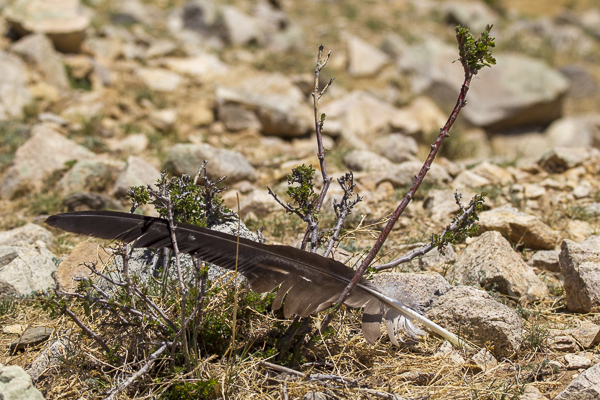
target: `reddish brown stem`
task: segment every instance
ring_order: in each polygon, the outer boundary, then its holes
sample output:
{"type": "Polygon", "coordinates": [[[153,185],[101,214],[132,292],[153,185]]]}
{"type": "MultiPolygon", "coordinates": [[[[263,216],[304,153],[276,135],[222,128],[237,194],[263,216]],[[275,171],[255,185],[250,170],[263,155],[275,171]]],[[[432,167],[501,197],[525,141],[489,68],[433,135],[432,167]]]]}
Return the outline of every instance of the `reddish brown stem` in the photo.
{"type": "MultiPolygon", "coordinates": [[[[424,179],[431,166],[433,161],[439,150],[444,139],[449,136],[449,131],[456,119],[460,111],[466,104],[466,97],[473,74],[472,72],[466,72],[464,81],[456,104],[450,116],[433,145],[427,158],[409,191],[402,200],[378,238],[370,252],[367,255],[357,270],[355,275],[336,301],[338,306],[342,304],[356,286],[368,267],[374,259],[389,235],[393,227],[412,199],[415,193],[424,179]]],[[[329,313],[324,319],[321,325],[322,332],[327,327],[331,320],[333,313],[329,313]]]]}

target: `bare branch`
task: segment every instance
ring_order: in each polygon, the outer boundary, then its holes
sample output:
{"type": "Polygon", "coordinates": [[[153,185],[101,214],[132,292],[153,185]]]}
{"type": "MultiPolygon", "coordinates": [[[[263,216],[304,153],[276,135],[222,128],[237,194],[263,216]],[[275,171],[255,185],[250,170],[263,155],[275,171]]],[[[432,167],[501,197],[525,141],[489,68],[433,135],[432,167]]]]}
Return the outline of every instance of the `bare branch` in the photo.
{"type": "Polygon", "coordinates": [[[450,224],[444,230],[437,240],[435,237],[427,244],[410,252],[395,260],[375,267],[376,271],[380,271],[392,268],[412,260],[427,253],[436,247],[440,248],[447,243],[441,243],[439,238],[443,239],[450,233],[456,232],[467,227],[473,223],[472,218],[478,210],[479,199],[481,199],[481,195],[476,195],[474,199],[470,202],[469,206],[465,209],[460,200],[462,196],[457,190],[455,196],[457,203],[462,211],[460,215],[450,224]]]}
{"type": "Polygon", "coordinates": [[[169,343],[162,343],[162,346],[148,357],[148,362],[141,368],[129,378],[123,382],[119,384],[108,392],[109,396],[104,399],[106,400],[114,400],[116,395],[124,390],[130,385],[137,379],[141,376],[148,372],[152,365],[156,360],[166,349],[169,343]]]}

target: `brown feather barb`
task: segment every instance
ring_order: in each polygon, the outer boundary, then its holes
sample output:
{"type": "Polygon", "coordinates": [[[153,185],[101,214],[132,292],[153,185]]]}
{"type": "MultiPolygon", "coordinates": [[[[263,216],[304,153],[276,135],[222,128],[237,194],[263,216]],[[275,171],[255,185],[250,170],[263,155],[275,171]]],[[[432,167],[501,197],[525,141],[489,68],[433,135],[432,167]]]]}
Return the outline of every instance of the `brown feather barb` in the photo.
{"type": "MultiPolygon", "coordinates": [[[[304,317],[326,309],[331,306],[353,277],[356,272],[340,262],[288,246],[260,244],[243,238],[184,223],[177,223],[175,233],[179,251],[230,270],[234,270],[236,266],[236,248],[239,239],[239,252],[237,262],[237,271],[246,277],[252,290],[261,293],[271,291],[280,286],[273,304],[273,309],[280,308],[286,295],[284,315],[288,317],[295,314],[304,317]]],[[[105,239],[134,243],[134,247],[144,247],[156,249],[163,247],[171,247],[171,237],[168,222],[164,219],[112,211],[82,211],[51,216],[45,221],[48,225],[70,232],[105,239]]],[[[416,320],[457,345],[464,345],[457,337],[404,305],[382,293],[363,277],[358,285],[344,303],[353,308],[364,307],[362,326],[365,339],[372,344],[379,338],[381,320],[385,314],[388,334],[393,343],[398,344],[396,333],[399,328],[403,328],[412,337],[424,336],[425,332],[414,326],[412,321],[416,320]]]]}

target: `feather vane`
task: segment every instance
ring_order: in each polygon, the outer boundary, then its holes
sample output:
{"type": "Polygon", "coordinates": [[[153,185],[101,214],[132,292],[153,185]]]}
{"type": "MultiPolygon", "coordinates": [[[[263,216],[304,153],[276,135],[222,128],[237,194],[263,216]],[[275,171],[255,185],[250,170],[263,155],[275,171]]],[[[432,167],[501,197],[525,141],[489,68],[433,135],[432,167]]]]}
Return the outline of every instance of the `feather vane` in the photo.
{"type": "MultiPolygon", "coordinates": [[[[304,317],[329,308],[354,276],[355,271],[340,262],[288,246],[262,244],[243,238],[184,223],[177,223],[175,233],[179,250],[201,260],[233,271],[236,266],[236,249],[239,243],[237,262],[237,271],[245,276],[251,289],[259,293],[271,291],[280,286],[271,308],[280,309],[285,296],[284,315],[288,317],[295,314],[304,317]]],[[[48,225],[70,232],[94,237],[131,243],[136,247],[158,248],[171,247],[171,237],[168,221],[158,218],[111,211],[81,211],[50,216],[46,221],[48,225]]],[[[410,337],[424,336],[425,332],[413,325],[412,321],[417,320],[457,345],[462,344],[457,337],[411,309],[382,293],[364,277],[344,303],[353,308],[363,307],[362,329],[366,340],[372,344],[379,338],[382,318],[386,316],[386,325],[391,342],[398,345],[397,332],[402,328],[410,337]]]]}

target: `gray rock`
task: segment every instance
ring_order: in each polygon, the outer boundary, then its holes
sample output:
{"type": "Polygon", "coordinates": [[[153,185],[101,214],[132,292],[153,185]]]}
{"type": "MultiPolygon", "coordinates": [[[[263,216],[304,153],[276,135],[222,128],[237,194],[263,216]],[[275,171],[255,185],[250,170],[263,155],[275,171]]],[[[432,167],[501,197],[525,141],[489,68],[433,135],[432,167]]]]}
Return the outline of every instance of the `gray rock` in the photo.
{"type": "Polygon", "coordinates": [[[394,298],[403,303],[408,304],[421,310],[427,309],[440,296],[447,292],[452,288],[442,276],[434,272],[420,274],[410,273],[380,273],[373,276],[372,283],[380,289],[384,293],[394,298]]]}
{"type": "MultiPolygon", "coordinates": [[[[264,189],[255,189],[246,195],[241,196],[240,207],[240,214],[242,218],[251,213],[260,218],[264,218],[273,212],[282,209],[280,204],[264,189]]],[[[237,207],[233,207],[234,210],[237,207]]]]}
{"type": "Polygon", "coordinates": [[[524,213],[509,205],[507,205],[488,211],[482,212],[479,216],[479,234],[489,231],[497,231],[509,239],[512,243],[521,244],[528,248],[535,249],[554,249],[559,239],[558,233],[554,231],[537,217],[524,213]]]}
{"type": "Polygon", "coordinates": [[[91,159],[78,162],[58,181],[57,188],[65,193],[78,192],[87,190],[94,191],[103,191],[108,187],[113,185],[118,175],[125,167],[125,162],[107,159],[91,159]]]}
{"type": "MultiPolygon", "coordinates": [[[[408,161],[400,164],[394,164],[385,174],[381,174],[377,177],[378,183],[384,181],[388,181],[392,183],[394,187],[403,187],[413,184],[415,175],[416,177],[423,165],[422,162],[414,161],[408,161]]],[[[433,164],[426,177],[426,181],[437,183],[446,183],[450,181],[451,177],[445,169],[436,164],[433,164]]]]}
{"type": "Polygon", "coordinates": [[[353,171],[363,171],[367,172],[380,171],[388,171],[394,165],[390,160],[374,152],[366,150],[353,150],[346,154],[343,159],[344,165],[353,171]]]}
{"type": "Polygon", "coordinates": [[[600,252],[597,248],[593,250],[582,246],[570,240],[564,239],[561,246],[560,261],[561,270],[564,280],[564,285],[566,296],[567,306],[571,311],[580,312],[590,312],[600,307],[600,252]]]}
{"type": "Polygon", "coordinates": [[[167,163],[172,171],[178,175],[185,173],[191,176],[195,176],[200,166],[204,160],[208,160],[207,169],[210,175],[214,178],[227,177],[226,182],[233,183],[244,180],[253,181],[257,179],[257,173],[242,154],[232,151],[224,149],[219,149],[207,144],[201,144],[178,144],[172,147],[169,151],[167,163]]]}
{"type": "Polygon", "coordinates": [[[178,74],[187,76],[201,83],[213,84],[215,79],[226,76],[230,71],[229,66],[221,61],[218,57],[213,54],[201,52],[191,57],[182,58],[180,57],[169,57],[159,60],[159,64],[178,74]]]}
{"type": "Polygon", "coordinates": [[[418,150],[418,146],[416,140],[413,138],[399,133],[395,133],[374,140],[372,146],[373,150],[395,163],[401,163],[407,161],[414,161],[418,150]]]}
{"type": "Polygon", "coordinates": [[[477,353],[471,357],[471,361],[475,364],[480,371],[486,372],[498,366],[498,362],[492,354],[487,348],[483,348],[477,353]]]}
{"type": "MultiPolygon", "coordinates": [[[[465,108],[462,114],[471,124],[491,130],[501,130],[531,125],[542,126],[561,116],[562,98],[568,87],[568,82],[562,75],[539,60],[517,54],[499,53],[494,55],[500,65],[505,68],[483,68],[477,76],[477,85],[473,84],[469,92],[470,106],[465,108]]],[[[450,64],[456,59],[456,48],[434,40],[430,40],[406,50],[398,63],[402,70],[412,74],[412,84],[413,92],[428,95],[445,108],[451,108],[455,104],[458,92],[464,79],[464,73],[459,63],[450,64]]]]}
{"type": "Polygon", "coordinates": [[[526,385],[523,390],[523,394],[519,397],[519,400],[548,400],[548,398],[541,393],[539,389],[532,384],[528,385],[526,385]]]}
{"type": "MultiPolygon", "coordinates": [[[[105,99],[102,91],[93,91],[89,92],[85,91],[79,91],[74,93],[72,92],[70,104],[61,110],[61,117],[65,119],[79,129],[83,129],[85,123],[93,123],[93,119],[101,119],[106,111],[104,108],[105,106],[105,99]]],[[[102,132],[100,129],[96,134],[102,132]]]]}
{"type": "Polygon", "coordinates": [[[22,60],[14,55],[5,53],[0,51],[0,67],[2,71],[0,75],[0,120],[22,119],[23,115],[23,108],[33,100],[33,96],[26,86],[28,79],[26,72],[26,67],[22,60]]]}
{"type": "Polygon", "coordinates": [[[448,272],[446,276],[450,282],[456,282],[462,284],[478,284],[487,290],[494,290],[512,297],[529,301],[539,301],[545,299],[549,295],[546,285],[537,277],[533,271],[512,248],[508,241],[498,232],[491,231],[485,233],[468,245],[458,259],[456,263],[448,272]]]}
{"type": "Polygon", "coordinates": [[[519,350],[521,344],[523,328],[521,320],[512,309],[496,301],[486,292],[470,286],[457,286],[436,300],[426,314],[427,318],[437,321],[443,327],[481,345],[490,342],[494,345],[493,354],[497,357],[509,357],[519,350]]]}
{"type": "Polygon", "coordinates": [[[121,152],[128,155],[137,155],[147,149],[149,142],[147,135],[143,133],[133,134],[127,136],[123,139],[114,141],[107,141],[107,145],[110,150],[114,152],[121,152]]]}
{"type": "Polygon", "coordinates": [[[560,72],[564,74],[569,81],[570,85],[568,93],[569,96],[577,99],[586,98],[592,96],[598,92],[598,85],[589,69],[582,65],[572,64],[561,68],[560,72]]]}
{"type": "Polygon", "coordinates": [[[215,23],[216,24],[218,16],[217,9],[213,2],[209,1],[196,0],[187,2],[183,8],[182,16],[183,26],[186,29],[192,30],[199,33],[209,35],[214,28],[215,23]]]}
{"type": "MultiPolygon", "coordinates": [[[[424,271],[433,272],[445,275],[447,271],[455,262],[457,258],[457,255],[452,245],[447,245],[444,249],[444,255],[440,254],[439,250],[435,248],[423,256],[417,258],[412,260],[408,263],[399,266],[403,272],[420,272],[424,271]]],[[[411,250],[420,246],[422,244],[415,244],[413,248],[411,245],[411,250]]]]}
{"type": "Polygon", "coordinates": [[[492,10],[486,3],[477,1],[452,1],[442,3],[442,12],[449,23],[454,24],[460,24],[469,27],[474,35],[484,30],[487,25],[495,25],[498,19],[497,13],[492,10]]]}
{"type": "Polygon", "coordinates": [[[79,161],[96,158],[96,155],[87,149],[64,137],[50,126],[42,124],[36,126],[32,129],[31,138],[17,150],[12,165],[5,174],[0,185],[0,198],[9,199],[26,192],[39,190],[43,187],[45,179],[53,173],[64,168],[66,162],[75,160],[79,161]]]}
{"type": "Polygon", "coordinates": [[[44,242],[46,246],[50,247],[54,245],[54,237],[50,231],[38,225],[31,223],[25,225],[8,231],[0,232],[0,246],[10,246],[25,247],[34,244],[38,241],[44,242]]]}
{"type": "Polygon", "coordinates": [[[582,352],[577,354],[566,354],[564,358],[567,365],[567,369],[569,370],[588,369],[592,364],[592,359],[593,355],[590,353],[582,352]]]}
{"type": "Polygon", "coordinates": [[[497,132],[490,139],[492,150],[497,159],[509,162],[516,162],[518,166],[524,166],[535,162],[541,158],[548,150],[551,144],[548,138],[545,134],[538,132],[528,132],[516,134],[504,134],[497,132]]]}
{"type": "Polygon", "coordinates": [[[239,87],[221,87],[217,89],[218,112],[219,116],[225,118],[224,123],[232,127],[247,128],[256,128],[256,121],[260,122],[260,129],[263,134],[284,137],[297,137],[305,135],[312,127],[313,123],[312,116],[312,111],[305,101],[301,92],[290,80],[282,78],[280,83],[276,81],[279,74],[274,74],[277,76],[269,77],[263,75],[246,80],[239,87]],[[253,113],[256,118],[251,116],[248,111],[253,113]],[[231,108],[232,104],[239,108],[231,108]]]}
{"type": "MultiPolygon", "coordinates": [[[[354,148],[370,148],[367,144],[371,142],[374,134],[378,132],[384,132],[389,131],[392,122],[397,116],[399,109],[365,92],[358,91],[354,91],[349,94],[329,102],[325,102],[320,106],[327,111],[327,118],[324,125],[324,133],[328,135],[327,124],[340,124],[340,133],[343,139],[350,143],[354,148]]],[[[418,131],[420,126],[416,126],[410,131],[418,131]]]]}
{"type": "Polygon", "coordinates": [[[43,34],[37,34],[27,35],[11,46],[11,51],[19,55],[29,64],[41,73],[44,81],[57,88],[63,94],[69,90],[70,86],[63,62],[60,57],[54,49],[51,41],[43,34]]]}
{"type": "Polygon", "coordinates": [[[113,189],[111,195],[118,197],[124,197],[132,185],[133,186],[141,186],[154,185],[161,175],[160,171],[153,165],[141,158],[136,156],[130,156],[127,160],[127,164],[117,178],[113,189]]]}
{"type": "Polygon", "coordinates": [[[75,192],[66,196],[63,200],[63,204],[69,212],[74,211],[97,210],[123,210],[122,205],[117,201],[111,197],[101,194],[86,192],[75,192]]]}
{"type": "Polygon", "coordinates": [[[600,158],[600,150],[589,147],[554,147],[554,148],[544,154],[544,155],[537,163],[547,172],[556,174],[581,165],[585,162],[593,158],[600,158]]]}
{"type": "Polygon", "coordinates": [[[262,125],[255,112],[241,104],[231,103],[226,102],[218,107],[218,119],[223,122],[226,128],[231,131],[237,131],[245,129],[252,129],[261,130],[262,125]]]}
{"type": "Polygon", "coordinates": [[[55,329],[43,327],[30,327],[24,331],[20,338],[13,340],[10,344],[11,351],[22,350],[29,346],[35,346],[40,344],[47,340],[55,329]]]}
{"type": "Polygon", "coordinates": [[[349,36],[347,39],[348,63],[348,71],[351,76],[360,77],[372,76],[379,72],[383,66],[385,66],[390,61],[387,54],[363,40],[354,36],[349,36]]]}
{"type": "Polygon", "coordinates": [[[259,21],[236,8],[232,6],[225,6],[220,11],[219,26],[222,26],[222,31],[227,42],[235,46],[241,46],[254,43],[259,44],[265,42],[265,35],[260,26],[259,21]]]}
{"type": "Polygon", "coordinates": [[[587,238],[579,244],[583,247],[593,251],[599,249],[600,247],[600,236],[596,235],[587,238]]]}
{"type": "Polygon", "coordinates": [[[15,366],[5,366],[0,363],[0,398],[7,400],[44,400],[44,396],[33,386],[31,378],[21,367],[15,366]]]}
{"type": "Polygon", "coordinates": [[[546,342],[547,346],[551,349],[558,351],[571,353],[580,350],[576,340],[572,336],[563,334],[563,331],[550,329],[546,342]]]}
{"type": "Polygon", "coordinates": [[[149,113],[148,118],[148,122],[156,128],[164,133],[167,133],[173,130],[178,116],[176,110],[169,108],[168,109],[154,110],[149,113]]]}
{"type": "Polygon", "coordinates": [[[456,350],[455,350],[453,346],[449,341],[445,341],[440,347],[435,354],[435,356],[440,357],[446,359],[450,361],[456,365],[464,365],[465,361],[461,354],[456,350]]]}
{"type": "Polygon", "coordinates": [[[42,242],[36,242],[43,246],[33,248],[10,246],[0,246],[0,280],[9,285],[21,295],[29,295],[34,291],[43,291],[53,287],[55,283],[51,275],[56,271],[57,267],[55,261],[57,257],[44,247],[42,242]]]}
{"type": "Polygon", "coordinates": [[[487,161],[483,161],[474,167],[470,169],[470,171],[480,176],[485,178],[494,184],[499,184],[503,186],[506,186],[514,183],[514,178],[511,173],[510,173],[503,168],[491,163],[487,161]]]}
{"type": "Polygon", "coordinates": [[[456,176],[452,183],[452,188],[462,189],[467,188],[472,189],[491,186],[491,181],[488,179],[477,174],[470,170],[464,170],[456,176]]]}
{"type": "Polygon", "coordinates": [[[553,400],[590,400],[600,398],[600,363],[588,369],[581,374],[560,393],[553,400]]]}
{"type": "Polygon", "coordinates": [[[57,50],[64,53],[78,53],[85,36],[85,32],[90,23],[90,19],[81,7],[79,0],[17,0],[4,9],[4,16],[19,35],[23,36],[33,32],[46,34],[52,41],[57,50]]]}
{"type": "MultiPolygon", "coordinates": [[[[460,212],[460,209],[456,203],[454,190],[444,189],[433,189],[427,193],[427,195],[423,203],[423,208],[428,211],[429,215],[432,220],[439,221],[446,224],[449,221],[460,212]]],[[[463,190],[459,191],[463,194],[464,203],[468,204],[466,200],[471,198],[475,193],[468,190],[463,190]]]]}
{"type": "Polygon", "coordinates": [[[600,326],[586,321],[582,321],[579,326],[580,327],[565,330],[564,333],[568,334],[577,340],[577,341],[583,349],[589,349],[596,344],[600,342],[600,326]]]}
{"type": "Polygon", "coordinates": [[[405,50],[409,47],[408,43],[399,35],[393,32],[386,34],[386,35],[380,47],[382,51],[392,58],[397,58],[402,55],[405,50]]]}
{"type": "Polygon", "coordinates": [[[561,272],[559,261],[559,252],[555,250],[543,250],[535,253],[532,257],[531,262],[532,266],[538,268],[553,272],[561,272]]]}
{"type": "Polygon", "coordinates": [[[68,354],[74,350],[74,344],[63,337],[48,343],[43,350],[33,361],[26,371],[33,381],[37,381],[42,376],[46,370],[63,362],[67,358],[68,354]]]}
{"type": "Polygon", "coordinates": [[[177,90],[182,81],[182,77],[178,74],[161,68],[148,68],[140,67],[135,70],[135,74],[141,79],[148,89],[163,92],[173,92],[177,90]]]}

